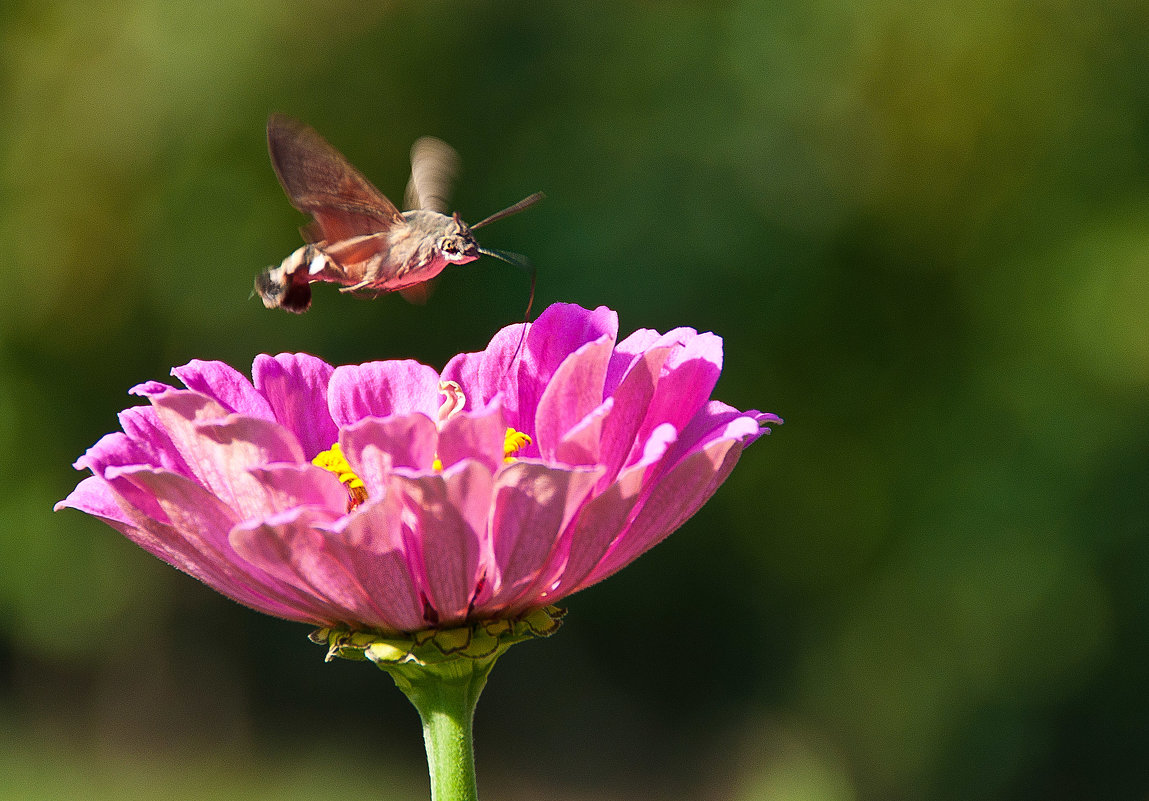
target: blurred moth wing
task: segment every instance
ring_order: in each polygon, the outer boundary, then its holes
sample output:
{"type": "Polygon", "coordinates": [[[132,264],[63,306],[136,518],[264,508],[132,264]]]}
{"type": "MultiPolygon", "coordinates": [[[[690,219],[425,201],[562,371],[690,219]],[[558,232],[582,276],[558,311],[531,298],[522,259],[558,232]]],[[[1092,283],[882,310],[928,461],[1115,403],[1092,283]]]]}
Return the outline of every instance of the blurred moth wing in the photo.
{"type": "Polygon", "coordinates": [[[283,115],[275,114],[269,118],[267,132],[269,152],[274,171],[294,207],[313,216],[313,222],[307,229],[307,241],[338,241],[356,236],[377,234],[405,223],[399,210],[333,147],[311,127],[283,115]]]}
{"type": "MultiPolygon", "coordinates": [[[[405,210],[428,210],[446,215],[449,210],[449,199],[459,170],[460,160],[456,151],[444,141],[434,137],[426,136],[416,140],[411,151],[411,175],[403,197],[405,210]]],[[[399,294],[409,303],[420,305],[427,303],[439,279],[437,276],[422,282],[399,290],[399,294]]]]}
{"type": "Polygon", "coordinates": [[[412,172],[404,195],[404,205],[407,210],[424,209],[446,215],[449,210],[449,198],[459,170],[460,160],[456,151],[443,140],[427,136],[417,140],[412,147],[411,154],[412,172]]]}

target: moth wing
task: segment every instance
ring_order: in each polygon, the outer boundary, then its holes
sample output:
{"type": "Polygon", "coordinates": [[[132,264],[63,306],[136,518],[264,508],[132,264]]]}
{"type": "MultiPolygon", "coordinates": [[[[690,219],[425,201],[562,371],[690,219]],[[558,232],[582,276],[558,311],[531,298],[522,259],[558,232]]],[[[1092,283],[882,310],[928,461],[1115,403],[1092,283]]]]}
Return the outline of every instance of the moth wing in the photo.
{"type": "Polygon", "coordinates": [[[415,142],[411,151],[412,173],[404,197],[405,209],[423,209],[445,214],[449,211],[449,197],[459,168],[460,160],[456,151],[444,141],[433,137],[422,137],[415,142]]]}
{"type": "Polygon", "coordinates": [[[268,148],[273,167],[287,195],[296,208],[313,216],[314,222],[303,230],[306,241],[333,241],[382,232],[406,223],[398,209],[312,127],[282,114],[272,114],[267,123],[268,148]]]}
{"type": "Polygon", "coordinates": [[[365,262],[377,255],[386,245],[384,233],[351,237],[331,242],[322,248],[324,254],[341,266],[347,267],[365,262]]]}
{"type": "Polygon", "coordinates": [[[313,219],[299,229],[302,237],[304,241],[310,244],[317,244],[325,242],[325,236],[323,228],[313,219]]]}

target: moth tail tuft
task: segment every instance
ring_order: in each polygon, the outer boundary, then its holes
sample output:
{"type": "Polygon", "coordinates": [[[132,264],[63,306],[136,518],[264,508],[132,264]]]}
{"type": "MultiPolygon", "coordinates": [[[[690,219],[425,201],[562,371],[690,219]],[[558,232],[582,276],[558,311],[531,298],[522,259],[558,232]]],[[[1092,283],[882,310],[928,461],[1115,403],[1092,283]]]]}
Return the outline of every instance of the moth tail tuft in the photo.
{"type": "Polygon", "coordinates": [[[254,288],[266,307],[270,309],[280,308],[293,313],[303,313],[309,308],[311,301],[310,277],[306,269],[299,269],[307,263],[294,254],[277,267],[269,267],[256,276],[254,288]]]}

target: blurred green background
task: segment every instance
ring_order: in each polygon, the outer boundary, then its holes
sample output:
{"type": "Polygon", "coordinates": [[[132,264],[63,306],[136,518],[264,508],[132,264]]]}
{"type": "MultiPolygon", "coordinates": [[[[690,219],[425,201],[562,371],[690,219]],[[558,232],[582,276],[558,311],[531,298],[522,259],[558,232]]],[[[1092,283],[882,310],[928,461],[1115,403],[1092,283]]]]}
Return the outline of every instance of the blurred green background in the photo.
{"type": "Polygon", "coordinates": [[[305,627],[266,618],[221,598],[75,511],[49,512],[81,477],[68,467],[134,401],[125,390],[192,358],[221,358],[245,370],[257,353],[304,349],[337,363],[412,356],[437,367],[523,315],[525,276],[490,259],[448,272],[428,306],[347,298],[324,286],[305,317],[269,312],[249,296],[253,275],[299,247],[298,224],[266,160],[264,122],[279,110],[314,124],[386,193],[401,198],[411,141],[428,132],[452,142],[464,160],[454,206],[471,222],[538,189],[548,201],[484,231],[484,243],[529,254],[539,267],[538,309],[558,300],[618,309],[623,331],[688,325],[724,336],[727,359],[717,398],[782,414],[788,423],[752,448],[716,499],[674,537],[618,576],[570,600],[567,627],[550,642],[519,646],[500,661],[478,709],[479,785],[487,798],[847,801],[854,799],[1147,799],[1149,785],[1149,7],[1141,0],[1081,3],[981,0],[956,5],[897,2],[442,3],[4,0],[0,15],[0,505],[0,799],[420,798],[427,792],[417,717],[386,676],[358,663],[324,664],[305,627]]]}

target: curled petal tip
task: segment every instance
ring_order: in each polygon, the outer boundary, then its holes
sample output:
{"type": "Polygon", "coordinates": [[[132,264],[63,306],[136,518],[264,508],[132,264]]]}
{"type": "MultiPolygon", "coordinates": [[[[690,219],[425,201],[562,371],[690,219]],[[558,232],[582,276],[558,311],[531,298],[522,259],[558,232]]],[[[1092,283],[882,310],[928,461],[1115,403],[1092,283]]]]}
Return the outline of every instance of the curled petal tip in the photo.
{"type": "Polygon", "coordinates": [[[162,394],[172,389],[171,386],[154,380],[150,380],[134,386],[128,390],[128,394],[136,396],[148,398],[162,394]]]}
{"type": "Polygon", "coordinates": [[[751,414],[766,434],[770,433],[769,425],[780,425],[784,424],[784,419],[775,414],[752,411],[751,414]]]}

